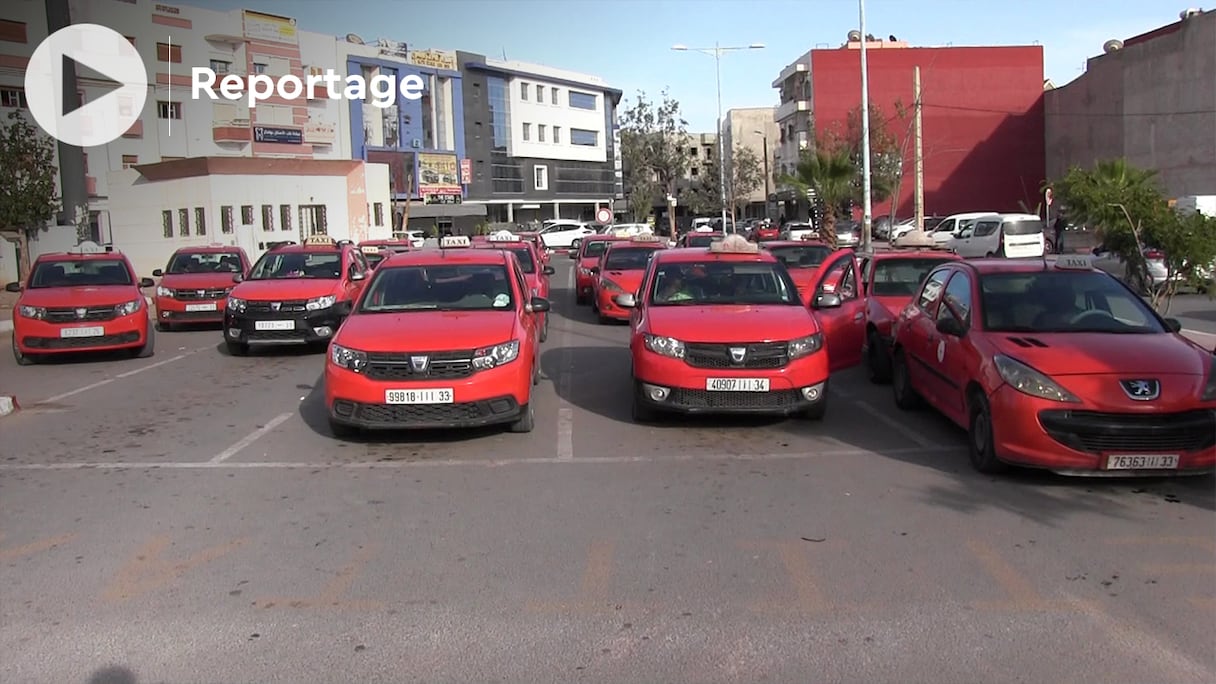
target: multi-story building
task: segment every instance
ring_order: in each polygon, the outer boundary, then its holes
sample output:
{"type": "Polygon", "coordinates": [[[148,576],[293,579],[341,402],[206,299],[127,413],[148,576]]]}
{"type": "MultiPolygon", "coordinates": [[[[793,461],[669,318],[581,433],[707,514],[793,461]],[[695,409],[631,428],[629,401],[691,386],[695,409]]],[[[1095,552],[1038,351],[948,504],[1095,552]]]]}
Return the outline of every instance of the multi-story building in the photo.
{"type": "Polygon", "coordinates": [[[1187,10],[1173,23],[1125,40],[1111,39],[1103,47],[1105,53],[1089,59],[1085,73],[1066,85],[1045,92],[1047,176],[1060,179],[1073,166],[1090,167],[1100,160],[1124,158],[1132,165],[1157,171],[1164,191],[1171,197],[1216,194],[1216,56],[1216,11],[1187,10]]]}
{"type": "Polygon", "coordinates": [[[464,134],[468,160],[467,203],[485,205],[487,222],[525,223],[555,218],[591,220],[600,206],[615,208],[623,194],[619,131],[615,112],[622,94],[597,77],[522,62],[491,60],[480,54],[457,52],[457,59],[464,86],[464,134]]]}
{"type": "MultiPolygon", "coordinates": [[[[914,68],[920,68],[925,210],[932,215],[974,210],[1018,211],[1024,203],[1033,210],[1045,172],[1042,150],[1025,142],[1043,139],[1043,46],[975,47],[910,47],[906,42],[867,40],[870,102],[884,117],[883,123],[896,140],[894,155],[903,172],[899,192],[893,199],[898,215],[911,216],[914,201],[912,123],[914,68]]],[[[777,174],[791,172],[801,150],[811,149],[826,131],[843,131],[849,114],[860,106],[860,36],[854,35],[839,49],[813,49],[782,71],[774,86],[782,91],[775,118],[780,128],[777,174]]],[[[806,203],[788,204],[793,198],[786,196],[781,211],[791,217],[807,217],[806,203]]],[[[874,202],[876,216],[890,211],[890,202],[874,202]]]]}
{"type": "Polygon", "coordinates": [[[742,211],[736,218],[766,217],[771,213],[767,202],[773,186],[773,147],[779,145],[780,135],[774,107],[728,109],[724,117],[723,130],[728,179],[733,176],[733,162],[736,149],[741,148],[749,150],[760,161],[762,177],[760,186],[746,196],[733,198],[742,211]]]}

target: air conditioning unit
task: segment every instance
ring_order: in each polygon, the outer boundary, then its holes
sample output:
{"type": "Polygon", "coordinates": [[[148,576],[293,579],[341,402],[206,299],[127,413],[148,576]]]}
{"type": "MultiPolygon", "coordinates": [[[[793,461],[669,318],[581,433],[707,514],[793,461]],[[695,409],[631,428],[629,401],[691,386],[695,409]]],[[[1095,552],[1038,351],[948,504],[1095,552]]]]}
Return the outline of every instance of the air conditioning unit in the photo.
{"type": "Polygon", "coordinates": [[[415,149],[420,149],[422,146],[422,141],[419,139],[412,139],[411,143],[411,147],[415,149]]]}

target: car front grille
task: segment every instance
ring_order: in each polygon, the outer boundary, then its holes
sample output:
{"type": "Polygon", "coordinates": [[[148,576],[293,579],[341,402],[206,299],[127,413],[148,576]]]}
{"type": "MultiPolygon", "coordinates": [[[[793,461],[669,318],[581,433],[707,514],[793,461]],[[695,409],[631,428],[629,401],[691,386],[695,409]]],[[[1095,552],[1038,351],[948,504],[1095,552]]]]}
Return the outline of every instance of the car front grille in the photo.
{"type": "Polygon", "coordinates": [[[88,307],[57,309],[47,309],[45,319],[49,322],[55,323],[76,322],[92,322],[113,320],[116,316],[116,309],[113,305],[104,307],[88,307]]]}
{"type": "Polygon", "coordinates": [[[400,405],[362,403],[345,400],[334,401],[333,410],[335,415],[356,424],[387,428],[430,427],[487,424],[502,418],[508,418],[518,413],[520,405],[510,396],[472,402],[444,404],[400,405]]]}
{"type": "Polygon", "coordinates": [[[723,344],[685,343],[685,361],[688,365],[699,368],[722,369],[773,369],[785,367],[789,362],[787,343],[757,343],[723,344]],[[745,348],[746,352],[742,363],[733,362],[731,349],[745,348]]]}
{"type": "Polygon", "coordinates": [[[468,377],[475,371],[472,364],[473,350],[459,351],[407,353],[369,353],[367,365],[363,372],[369,378],[375,380],[390,380],[460,379],[468,377]],[[425,370],[415,370],[414,360],[426,358],[425,370]]]}
{"type": "Polygon", "coordinates": [[[1204,410],[1176,413],[1145,414],[1107,413],[1085,411],[1048,410],[1039,412],[1039,422],[1052,438],[1070,448],[1089,453],[1186,453],[1216,446],[1216,411],[1204,410]]]}
{"type": "Polygon", "coordinates": [[[173,291],[173,298],[182,301],[206,301],[224,299],[228,294],[228,289],[178,289],[173,291]]]}
{"type": "Polygon", "coordinates": [[[301,313],[306,311],[307,300],[287,300],[283,301],[246,301],[246,312],[252,314],[286,314],[301,313]]]}
{"type": "Polygon", "coordinates": [[[719,410],[782,410],[794,408],[800,403],[800,392],[796,390],[788,390],[764,392],[712,391],[676,388],[671,391],[667,403],[672,406],[690,409],[719,410]]]}

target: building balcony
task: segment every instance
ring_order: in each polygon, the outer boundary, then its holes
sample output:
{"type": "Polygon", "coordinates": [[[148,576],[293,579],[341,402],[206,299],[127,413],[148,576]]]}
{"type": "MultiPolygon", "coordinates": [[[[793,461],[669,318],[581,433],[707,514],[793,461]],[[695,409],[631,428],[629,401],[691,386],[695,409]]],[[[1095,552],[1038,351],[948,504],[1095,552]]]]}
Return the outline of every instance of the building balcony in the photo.
{"type": "Polygon", "coordinates": [[[787,79],[796,74],[808,72],[810,68],[808,64],[801,62],[797,62],[787,66],[780,74],[777,79],[771,83],[771,87],[776,88],[780,88],[787,79]]]}
{"type": "Polygon", "coordinates": [[[774,115],[775,121],[783,121],[793,116],[797,113],[810,111],[811,104],[809,100],[791,100],[778,106],[774,115]]]}
{"type": "Polygon", "coordinates": [[[142,120],[136,120],[128,130],[124,133],[122,137],[129,138],[143,138],[143,125],[142,120]]]}
{"type": "Polygon", "coordinates": [[[222,142],[231,143],[247,143],[252,141],[252,133],[247,122],[241,125],[234,121],[229,122],[219,122],[213,123],[213,141],[218,143],[222,142]]]}

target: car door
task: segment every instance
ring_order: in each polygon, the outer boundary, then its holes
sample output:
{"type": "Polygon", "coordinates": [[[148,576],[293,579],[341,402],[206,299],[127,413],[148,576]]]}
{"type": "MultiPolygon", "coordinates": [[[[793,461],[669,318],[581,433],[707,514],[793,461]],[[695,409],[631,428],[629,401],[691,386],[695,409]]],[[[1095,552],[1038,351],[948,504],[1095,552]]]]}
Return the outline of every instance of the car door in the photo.
{"type": "Polygon", "coordinates": [[[343,273],[344,300],[353,304],[357,300],[367,281],[367,277],[370,267],[361,252],[355,249],[347,249],[347,263],[343,273]]]}
{"type": "Polygon", "coordinates": [[[973,240],[974,224],[963,226],[963,228],[955,233],[949,244],[951,249],[957,254],[964,257],[971,256],[971,241],[973,240]]]}
{"type": "Polygon", "coordinates": [[[814,282],[811,308],[819,323],[828,355],[830,370],[834,372],[859,364],[862,356],[861,350],[864,339],[864,299],[861,295],[860,290],[856,255],[852,250],[842,249],[827,259],[817,272],[814,282]],[[839,306],[824,306],[825,295],[833,295],[839,298],[839,306]],[[832,285],[830,292],[825,288],[832,285]]]}
{"type": "Polygon", "coordinates": [[[949,238],[955,231],[957,223],[956,219],[951,218],[945,220],[932,230],[932,236],[936,244],[948,242],[949,238]]]}
{"type": "Polygon", "coordinates": [[[965,389],[975,374],[978,364],[972,340],[967,334],[971,327],[974,297],[972,279],[966,271],[956,271],[950,278],[944,291],[935,316],[934,328],[930,335],[928,347],[933,351],[934,356],[928,360],[931,371],[928,375],[936,387],[937,408],[945,415],[961,425],[967,425],[965,389]],[[946,319],[956,320],[964,334],[959,336],[942,333],[937,330],[937,324],[946,319]]]}
{"type": "Polygon", "coordinates": [[[990,254],[996,257],[1001,250],[1001,220],[982,220],[976,222],[973,228],[973,234],[968,244],[969,254],[965,255],[971,257],[986,257],[990,254]]]}
{"type": "Polygon", "coordinates": [[[939,268],[931,273],[923,284],[915,301],[915,308],[904,321],[899,338],[907,363],[911,386],[929,402],[936,405],[936,385],[931,374],[936,358],[936,315],[945,284],[953,269],[939,268]]]}
{"type": "Polygon", "coordinates": [[[532,294],[525,275],[522,272],[517,259],[508,259],[508,268],[520,301],[517,307],[520,325],[525,332],[534,355],[535,362],[539,364],[540,358],[539,329],[540,331],[539,315],[529,310],[532,294]]]}

